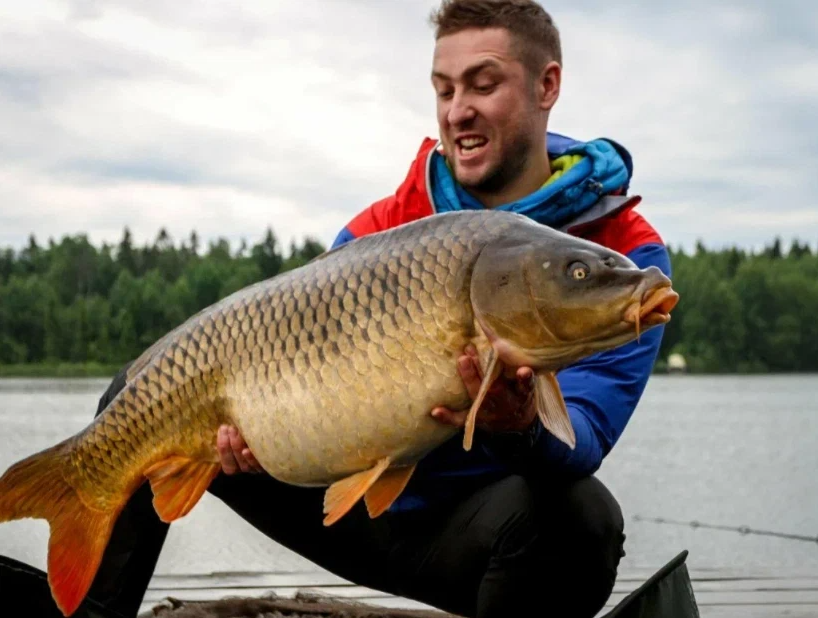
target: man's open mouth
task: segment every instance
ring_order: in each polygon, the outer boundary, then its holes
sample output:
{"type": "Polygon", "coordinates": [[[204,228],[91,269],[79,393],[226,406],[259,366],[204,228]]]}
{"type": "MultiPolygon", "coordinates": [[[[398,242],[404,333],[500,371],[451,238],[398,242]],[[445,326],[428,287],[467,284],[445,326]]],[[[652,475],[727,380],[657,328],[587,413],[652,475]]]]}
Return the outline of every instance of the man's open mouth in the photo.
{"type": "Polygon", "coordinates": [[[470,156],[478,153],[488,144],[488,140],[484,137],[480,136],[469,136],[465,137],[457,138],[456,142],[459,152],[462,156],[470,156]]]}

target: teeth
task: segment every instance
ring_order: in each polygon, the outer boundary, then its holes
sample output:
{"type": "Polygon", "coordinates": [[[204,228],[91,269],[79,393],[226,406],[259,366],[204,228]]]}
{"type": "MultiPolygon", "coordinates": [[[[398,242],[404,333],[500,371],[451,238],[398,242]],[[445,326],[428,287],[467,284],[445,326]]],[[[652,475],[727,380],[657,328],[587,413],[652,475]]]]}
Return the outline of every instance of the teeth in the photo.
{"type": "Polygon", "coordinates": [[[471,149],[485,144],[486,140],[483,138],[474,137],[476,138],[466,138],[459,140],[460,146],[465,150],[471,149]]]}

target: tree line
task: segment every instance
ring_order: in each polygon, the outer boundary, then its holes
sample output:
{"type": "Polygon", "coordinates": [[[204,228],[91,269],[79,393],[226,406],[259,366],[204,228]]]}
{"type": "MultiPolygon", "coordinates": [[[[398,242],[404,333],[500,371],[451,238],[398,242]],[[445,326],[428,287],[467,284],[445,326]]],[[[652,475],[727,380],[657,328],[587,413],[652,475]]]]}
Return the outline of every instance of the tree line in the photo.
{"type": "MultiPolygon", "coordinates": [[[[258,243],[251,246],[244,242],[235,250],[222,238],[201,247],[196,232],[177,244],[163,228],[153,241],[137,247],[127,227],[119,244],[93,245],[85,235],[66,236],[41,246],[33,235],[23,250],[0,249],[0,365],[95,363],[109,367],[127,362],[189,316],[229,294],[255,282],[305,264],[326,249],[319,241],[309,238],[284,250],[270,227],[258,243]]],[[[785,251],[779,238],[762,251],[750,252],[735,247],[710,251],[700,243],[691,254],[671,247],[674,287],[682,296],[665,333],[658,367],[662,367],[670,353],[681,353],[694,373],[818,371],[818,324],[814,315],[818,305],[818,256],[808,245],[795,242],[785,251]]]]}
{"type": "Polygon", "coordinates": [[[663,338],[662,356],[677,351],[685,356],[691,371],[712,373],[805,372],[818,371],[818,256],[807,243],[792,242],[786,252],[779,238],[760,251],[750,252],[734,247],[715,251],[706,249],[700,242],[690,255],[680,250],[671,250],[674,289],[680,293],[680,301],[663,338]]]}

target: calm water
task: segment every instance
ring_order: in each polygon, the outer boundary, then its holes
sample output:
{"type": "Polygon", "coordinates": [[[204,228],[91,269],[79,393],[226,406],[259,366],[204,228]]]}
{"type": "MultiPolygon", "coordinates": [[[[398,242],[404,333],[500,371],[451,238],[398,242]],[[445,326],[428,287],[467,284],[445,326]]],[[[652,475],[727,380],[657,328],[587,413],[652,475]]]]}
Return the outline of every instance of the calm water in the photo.
{"type": "MultiPolygon", "coordinates": [[[[682,549],[690,549],[689,564],[694,568],[733,568],[741,572],[782,570],[818,575],[818,543],[806,542],[633,521],[635,515],[756,528],[818,537],[818,376],[732,377],[658,377],[653,378],[630,426],[599,474],[622,503],[627,520],[627,554],[622,567],[657,567],[682,549]]],[[[157,569],[158,573],[198,573],[216,571],[248,571],[313,570],[314,566],[257,533],[216,499],[207,494],[189,516],[173,525],[157,569]]],[[[44,380],[0,379],[0,469],[81,429],[91,418],[108,380],[44,380]]],[[[0,525],[0,552],[44,569],[46,552],[47,524],[31,520],[0,525]]]]}

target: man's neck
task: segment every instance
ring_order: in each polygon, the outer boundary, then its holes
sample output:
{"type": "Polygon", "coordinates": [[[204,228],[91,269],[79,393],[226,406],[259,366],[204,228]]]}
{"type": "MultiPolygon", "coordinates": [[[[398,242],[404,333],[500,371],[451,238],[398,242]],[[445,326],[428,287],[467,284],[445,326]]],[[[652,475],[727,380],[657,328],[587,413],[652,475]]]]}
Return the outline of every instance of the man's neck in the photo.
{"type": "Polygon", "coordinates": [[[547,181],[552,173],[545,144],[542,149],[537,151],[537,155],[529,158],[527,166],[514,182],[499,191],[493,192],[483,192],[466,190],[471,194],[486,208],[490,209],[519,200],[539,190],[547,181]]]}

